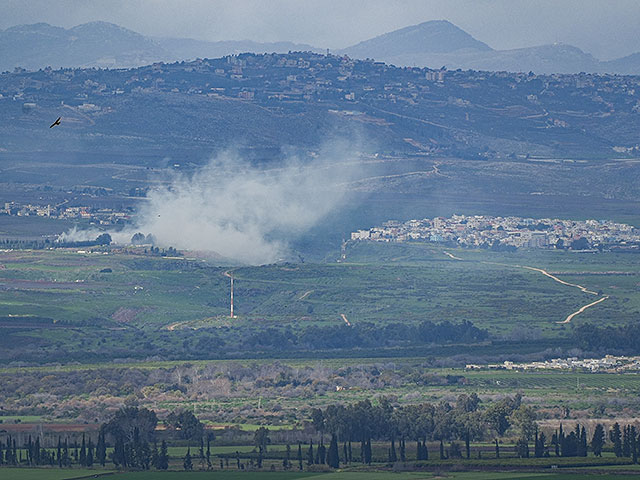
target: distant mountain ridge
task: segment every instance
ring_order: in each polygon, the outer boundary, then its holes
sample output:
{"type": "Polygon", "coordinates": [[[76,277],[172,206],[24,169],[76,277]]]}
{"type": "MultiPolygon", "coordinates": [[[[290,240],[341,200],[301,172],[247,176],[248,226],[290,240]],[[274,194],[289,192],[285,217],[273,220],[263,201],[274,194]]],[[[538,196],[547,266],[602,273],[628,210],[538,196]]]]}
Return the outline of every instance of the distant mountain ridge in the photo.
{"type": "Polygon", "coordinates": [[[495,50],[445,19],[427,22],[393,31],[373,38],[344,49],[337,52],[357,58],[370,58],[399,66],[415,66],[435,68],[445,67],[451,69],[523,72],[532,71],[539,74],[588,72],[601,73],[640,74],[640,53],[610,61],[602,61],[574,46],[563,44],[544,45],[508,50],[495,50]]]}
{"type": "Polygon", "coordinates": [[[0,32],[0,70],[5,71],[18,67],[35,70],[49,66],[54,68],[65,67],[100,67],[121,68],[136,67],[160,61],[169,62],[207,57],[211,58],[248,51],[256,53],[268,52],[285,53],[291,50],[300,50],[319,51],[308,45],[287,42],[263,43],[248,41],[232,41],[210,42],[189,39],[151,38],[111,23],[98,21],[80,25],[67,29],[43,23],[14,26],[0,32]]]}
{"type": "Polygon", "coordinates": [[[483,52],[492,50],[488,45],[475,39],[469,34],[453,24],[445,20],[436,20],[403,28],[359,43],[340,51],[352,57],[361,58],[373,53],[378,56],[392,56],[430,53],[437,54],[465,51],[483,52]]]}
{"type": "MultiPolygon", "coordinates": [[[[114,24],[98,21],[80,25],[67,29],[43,23],[14,26],[0,32],[0,71],[12,70],[16,67],[37,70],[46,67],[90,67],[131,68],[158,62],[170,62],[200,58],[214,58],[246,52],[259,53],[285,53],[291,51],[308,51],[322,54],[323,50],[310,45],[287,42],[262,43],[249,40],[211,42],[185,38],[152,38],[114,24]]],[[[574,46],[562,44],[545,45],[508,50],[495,50],[447,20],[434,20],[402,28],[364,41],[333,53],[361,59],[370,58],[399,66],[413,66],[451,69],[523,72],[532,71],[539,74],[564,73],[610,73],[640,75],[640,52],[610,61],[602,61],[574,46]]]]}

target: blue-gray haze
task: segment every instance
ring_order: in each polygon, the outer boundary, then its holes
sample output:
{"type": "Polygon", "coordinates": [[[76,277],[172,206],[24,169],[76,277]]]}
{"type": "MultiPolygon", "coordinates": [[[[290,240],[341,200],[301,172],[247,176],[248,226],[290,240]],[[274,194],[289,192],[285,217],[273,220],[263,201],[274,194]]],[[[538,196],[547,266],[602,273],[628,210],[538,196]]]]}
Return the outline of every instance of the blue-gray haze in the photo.
{"type": "Polygon", "coordinates": [[[637,26],[640,22],[640,3],[636,0],[329,0],[237,0],[233,1],[197,0],[178,2],[171,0],[38,0],[0,0],[0,28],[5,29],[14,25],[44,22],[68,28],[86,22],[101,20],[115,23],[149,36],[164,37],[188,37],[211,41],[248,39],[262,42],[291,41],[324,48],[339,49],[399,28],[433,19],[447,19],[495,49],[502,50],[561,42],[574,45],[605,61],[640,51],[640,37],[637,33],[637,26]]]}

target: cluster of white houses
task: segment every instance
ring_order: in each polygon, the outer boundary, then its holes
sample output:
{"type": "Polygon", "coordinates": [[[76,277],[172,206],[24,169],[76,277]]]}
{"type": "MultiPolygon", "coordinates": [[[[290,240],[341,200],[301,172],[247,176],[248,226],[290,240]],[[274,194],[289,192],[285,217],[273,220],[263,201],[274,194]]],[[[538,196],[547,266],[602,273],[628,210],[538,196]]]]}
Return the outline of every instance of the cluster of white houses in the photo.
{"type": "Polygon", "coordinates": [[[574,243],[578,240],[585,239],[589,246],[620,244],[640,244],[640,231],[632,226],[605,220],[583,220],[541,219],[525,218],[510,216],[506,217],[479,215],[468,216],[464,215],[454,215],[448,218],[443,217],[427,218],[420,220],[410,220],[405,222],[389,221],[380,226],[351,233],[351,241],[399,242],[417,240],[435,242],[454,242],[463,246],[471,247],[490,246],[498,244],[522,248],[544,248],[561,246],[567,248],[579,245],[584,249],[585,243],[574,243]]]}
{"type": "Polygon", "coordinates": [[[130,213],[118,211],[110,208],[96,208],[85,206],[36,205],[32,204],[22,204],[15,202],[4,202],[4,208],[0,208],[0,214],[15,216],[36,216],[63,219],[85,219],[103,225],[113,225],[126,220],[130,219],[130,213]]]}
{"type": "Polygon", "coordinates": [[[532,362],[526,363],[515,363],[511,361],[505,361],[499,364],[489,364],[485,365],[471,364],[467,364],[465,368],[468,370],[518,370],[522,371],[533,370],[554,370],[577,371],[602,372],[623,372],[640,371],[640,357],[636,356],[631,357],[607,355],[604,358],[580,359],[576,357],[571,357],[563,359],[559,358],[545,361],[532,362]]]}

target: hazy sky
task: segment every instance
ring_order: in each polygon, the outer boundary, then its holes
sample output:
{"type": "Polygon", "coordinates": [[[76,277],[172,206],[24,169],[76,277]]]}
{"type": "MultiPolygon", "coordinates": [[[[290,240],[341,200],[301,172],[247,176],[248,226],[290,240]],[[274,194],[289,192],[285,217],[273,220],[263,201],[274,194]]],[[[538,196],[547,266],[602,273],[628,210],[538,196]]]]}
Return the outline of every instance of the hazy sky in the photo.
{"type": "Polygon", "coordinates": [[[188,37],[208,40],[249,39],[259,41],[287,40],[325,48],[341,48],[395,29],[433,19],[447,19],[497,50],[559,42],[575,45],[604,60],[640,51],[640,0],[272,0],[0,0],[0,29],[19,24],[42,22],[67,27],[90,21],[101,20],[115,23],[147,35],[188,37]]]}

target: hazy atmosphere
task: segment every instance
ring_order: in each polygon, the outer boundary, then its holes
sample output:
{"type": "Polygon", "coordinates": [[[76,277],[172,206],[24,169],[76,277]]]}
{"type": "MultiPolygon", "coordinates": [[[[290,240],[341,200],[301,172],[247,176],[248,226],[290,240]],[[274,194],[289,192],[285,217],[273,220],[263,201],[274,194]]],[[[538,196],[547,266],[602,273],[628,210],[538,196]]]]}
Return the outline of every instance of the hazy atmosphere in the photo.
{"type": "Polygon", "coordinates": [[[83,23],[99,20],[111,22],[150,36],[195,38],[209,41],[246,39],[263,42],[288,41],[308,44],[320,48],[339,49],[396,29],[430,20],[447,19],[495,49],[509,49],[561,42],[574,45],[604,60],[630,54],[640,50],[640,37],[636,31],[640,20],[640,3],[634,0],[406,0],[301,1],[297,0],[240,0],[236,1],[194,0],[189,2],[138,0],[69,0],[64,2],[3,0],[1,5],[0,29],[20,24],[43,22],[67,28],[83,23]]]}
{"type": "Polygon", "coordinates": [[[117,480],[603,480],[640,478],[640,69],[640,0],[234,0],[0,0],[0,480],[67,480],[102,477],[117,480]]]}

